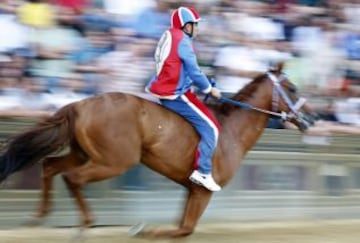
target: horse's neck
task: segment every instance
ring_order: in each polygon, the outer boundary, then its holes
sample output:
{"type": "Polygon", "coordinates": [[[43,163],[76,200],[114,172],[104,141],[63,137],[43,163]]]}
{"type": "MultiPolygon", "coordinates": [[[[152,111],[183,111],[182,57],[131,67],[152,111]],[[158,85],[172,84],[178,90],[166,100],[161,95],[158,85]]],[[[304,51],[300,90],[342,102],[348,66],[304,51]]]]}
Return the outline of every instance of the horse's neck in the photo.
{"type": "MultiPolygon", "coordinates": [[[[233,145],[231,147],[235,146],[237,155],[238,158],[243,156],[247,151],[251,149],[261,135],[265,128],[267,124],[268,119],[268,115],[256,111],[242,110],[234,112],[231,117],[227,118],[222,124],[223,129],[222,133],[224,135],[220,141],[224,144],[232,143],[233,145]]],[[[228,151],[228,146],[224,146],[224,152],[234,153],[233,149],[228,151]]]]}
{"type": "MultiPolygon", "coordinates": [[[[219,139],[219,145],[221,157],[219,166],[220,172],[224,177],[230,179],[240,165],[242,159],[249,150],[254,146],[266,127],[269,116],[266,114],[254,110],[236,109],[228,116],[222,117],[221,122],[222,130],[219,139]]],[[[259,90],[254,94],[252,98],[245,102],[253,106],[267,111],[271,108],[272,95],[259,90]]]]}

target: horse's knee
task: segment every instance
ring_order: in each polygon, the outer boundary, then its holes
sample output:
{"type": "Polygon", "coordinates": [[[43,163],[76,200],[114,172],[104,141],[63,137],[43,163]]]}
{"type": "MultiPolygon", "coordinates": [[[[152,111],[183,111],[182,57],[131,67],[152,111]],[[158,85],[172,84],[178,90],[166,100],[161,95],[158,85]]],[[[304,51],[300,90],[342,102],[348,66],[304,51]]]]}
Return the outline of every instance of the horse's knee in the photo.
{"type": "Polygon", "coordinates": [[[67,184],[68,186],[77,187],[81,187],[84,183],[79,174],[75,172],[68,172],[63,174],[63,179],[67,184]]]}
{"type": "Polygon", "coordinates": [[[42,165],[42,179],[49,179],[53,177],[59,173],[60,172],[57,168],[53,167],[49,161],[44,161],[44,163],[42,165]]]}
{"type": "Polygon", "coordinates": [[[48,158],[42,162],[42,176],[44,179],[53,177],[58,174],[64,171],[65,171],[63,165],[64,164],[62,159],[57,157],[51,157],[53,158],[48,158]]]}

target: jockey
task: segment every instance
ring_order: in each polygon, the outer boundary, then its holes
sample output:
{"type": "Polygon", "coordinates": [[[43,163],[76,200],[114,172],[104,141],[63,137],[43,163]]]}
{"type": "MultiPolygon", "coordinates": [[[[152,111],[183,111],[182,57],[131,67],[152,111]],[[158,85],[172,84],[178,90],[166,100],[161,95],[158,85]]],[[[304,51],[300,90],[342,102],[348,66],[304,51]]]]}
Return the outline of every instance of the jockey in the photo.
{"type": "Polygon", "coordinates": [[[171,19],[171,28],[164,32],[157,45],[155,53],[156,69],[156,74],[147,86],[146,90],[159,98],[162,105],[175,112],[183,117],[194,126],[200,137],[196,155],[195,168],[189,178],[191,181],[204,187],[211,191],[218,191],[222,189],[214,180],[212,176],[212,158],[217,145],[219,130],[219,125],[215,118],[208,109],[196,96],[190,88],[195,85],[199,90],[205,94],[209,94],[216,98],[220,98],[221,94],[219,90],[211,85],[205,74],[199,68],[192,41],[197,36],[198,30],[199,15],[195,9],[184,7],[180,7],[173,12],[171,19]]]}

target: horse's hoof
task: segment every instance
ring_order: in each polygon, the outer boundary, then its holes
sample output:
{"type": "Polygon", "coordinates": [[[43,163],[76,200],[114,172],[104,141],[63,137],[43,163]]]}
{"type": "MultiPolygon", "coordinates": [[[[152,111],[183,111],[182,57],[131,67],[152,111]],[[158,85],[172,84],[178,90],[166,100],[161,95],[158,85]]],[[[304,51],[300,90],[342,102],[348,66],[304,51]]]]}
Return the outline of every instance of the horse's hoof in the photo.
{"type": "Polygon", "coordinates": [[[44,219],[40,218],[31,218],[33,219],[29,219],[29,220],[22,223],[21,225],[27,227],[35,227],[42,226],[44,223],[44,219]]]}
{"type": "Polygon", "coordinates": [[[144,223],[137,223],[137,224],[133,226],[129,229],[128,234],[133,237],[137,236],[141,236],[144,232],[144,231],[146,224],[144,223]]]}
{"type": "Polygon", "coordinates": [[[72,236],[70,240],[71,243],[74,242],[74,243],[83,242],[87,239],[87,237],[85,233],[85,230],[83,229],[79,229],[76,234],[72,236]]]}

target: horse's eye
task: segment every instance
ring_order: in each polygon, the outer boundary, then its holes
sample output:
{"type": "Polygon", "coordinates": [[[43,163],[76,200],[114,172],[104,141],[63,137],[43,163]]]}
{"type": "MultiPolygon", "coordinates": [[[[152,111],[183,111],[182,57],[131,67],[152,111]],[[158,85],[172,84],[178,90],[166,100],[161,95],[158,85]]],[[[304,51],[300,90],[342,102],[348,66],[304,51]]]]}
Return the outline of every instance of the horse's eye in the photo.
{"type": "Polygon", "coordinates": [[[297,88],[295,86],[291,86],[288,88],[289,92],[294,93],[298,92],[297,91],[297,88]]]}

